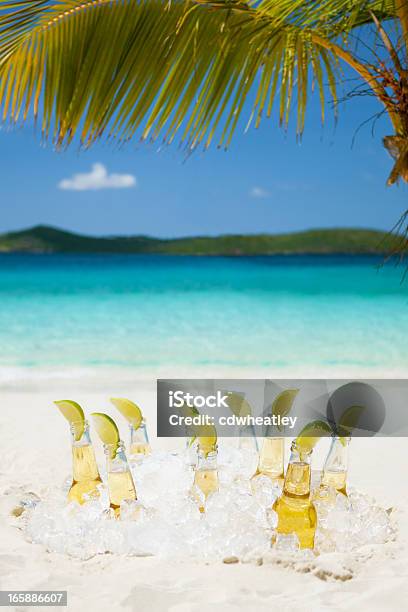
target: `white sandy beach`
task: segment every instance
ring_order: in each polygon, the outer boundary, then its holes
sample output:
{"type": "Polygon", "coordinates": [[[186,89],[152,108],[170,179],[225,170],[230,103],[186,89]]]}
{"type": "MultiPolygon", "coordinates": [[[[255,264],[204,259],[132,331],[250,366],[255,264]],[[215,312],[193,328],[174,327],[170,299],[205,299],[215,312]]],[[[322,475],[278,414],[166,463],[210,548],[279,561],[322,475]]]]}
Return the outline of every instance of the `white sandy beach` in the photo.
{"type": "MultiPolygon", "coordinates": [[[[187,560],[170,562],[153,557],[139,558],[109,554],[99,555],[85,561],[46,551],[43,546],[27,542],[21,529],[21,520],[9,514],[24,493],[32,491],[42,496],[48,487],[62,482],[70,472],[70,451],[67,425],[52,405],[53,400],[69,397],[78,401],[88,413],[96,410],[114,413],[107,400],[110,395],[129,396],[142,405],[148,419],[153,449],[173,448],[178,441],[156,439],[153,435],[155,428],[155,380],[131,382],[131,376],[120,385],[118,377],[79,381],[67,376],[47,381],[46,377],[16,382],[5,382],[0,390],[1,404],[0,422],[2,454],[0,473],[0,588],[4,590],[68,590],[68,610],[142,610],[148,612],[203,612],[208,610],[261,612],[269,610],[314,612],[331,610],[406,611],[408,596],[408,485],[405,472],[407,441],[403,439],[357,439],[352,442],[349,482],[363,492],[373,496],[383,508],[391,508],[398,523],[397,539],[384,545],[365,546],[358,554],[332,553],[295,566],[287,566],[266,555],[262,561],[231,564],[187,560]]],[[[98,459],[103,460],[98,448],[98,459]]]]}

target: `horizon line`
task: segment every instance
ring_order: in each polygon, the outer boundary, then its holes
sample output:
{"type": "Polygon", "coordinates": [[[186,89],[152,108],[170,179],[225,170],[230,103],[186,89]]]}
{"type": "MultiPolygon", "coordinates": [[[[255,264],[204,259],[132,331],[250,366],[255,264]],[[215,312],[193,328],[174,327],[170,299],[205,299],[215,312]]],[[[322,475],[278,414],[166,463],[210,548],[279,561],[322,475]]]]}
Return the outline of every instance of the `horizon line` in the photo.
{"type": "Polygon", "coordinates": [[[168,241],[175,240],[206,238],[210,238],[235,237],[239,236],[248,237],[271,236],[280,236],[302,234],[310,232],[331,231],[362,231],[379,233],[384,234],[392,234],[392,230],[386,230],[378,228],[355,226],[312,227],[299,230],[289,230],[277,232],[231,233],[207,234],[197,234],[160,237],[149,234],[142,233],[124,234],[88,234],[78,230],[67,229],[58,226],[39,223],[37,224],[19,229],[0,231],[0,238],[12,234],[17,234],[42,229],[49,229],[86,238],[104,239],[127,238],[148,238],[154,240],[168,241]]]}

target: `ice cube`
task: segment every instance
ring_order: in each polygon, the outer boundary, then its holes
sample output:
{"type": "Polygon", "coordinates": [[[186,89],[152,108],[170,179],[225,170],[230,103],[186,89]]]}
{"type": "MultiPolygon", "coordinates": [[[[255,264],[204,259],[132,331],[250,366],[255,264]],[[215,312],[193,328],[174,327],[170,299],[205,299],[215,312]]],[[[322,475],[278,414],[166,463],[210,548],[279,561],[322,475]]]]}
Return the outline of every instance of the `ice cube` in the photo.
{"type": "Polygon", "coordinates": [[[206,504],[206,499],[205,495],[201,489],[196,485],[194,484],[191,489],[190,492],[190,496],[192,500],[194,500],[199,508],[204,508],[206,504]]]}
{"type": "Polygon", "coordinates": [[[233,480],[230,487],[231,492],[243,493],[247,494],[252,495],[251,485],[249,479],[245,478],[242,474],[235,472],[233,480]]]}
{"type": "Polygon", "coordinates": [[[188,467],[195,467],[197,463],[197,441],[192,444],[189,442],[186,446],[184,454],[184,459],[188,467]]]}
{"type": "Polygon", "coordinates": [[[144,508],[140,501],[131,499],[126,499],[121,502],[120,507],[120,521],[132,521],[140,519],[144,508]]]}
{"type": "Polygon", "coordinates": [[[249,511],[253,506],[253,497],[249,492],[245,491],[237,490],[233,498],[233,502],[236,508],[242,511],[249,511]]]}
{"type": "Polygon", "coordinates": [[[274,546],[275,550],[291,553],[297,553],[300,547],[298,538],[296,533],[291,533],[287,534],[277,533],[276,538],[274,546]]]}
{"type": "Polygon", "coordinates": [[[256,500],[262,507],[266,508],[272,506],[276,499],[280,493],[280,487],[275,484],[270,478],[262,474],[260,474],[251,479],[251,486],[252,492],[256,500]]]}
{"type": "MultiPolygon", "coordinates": [[[[248,457],[233,447],[221,451],[219,467],[220,490],[206,499],[200,488],[193,487],[194,471],[186,464],[184,454],[153,453],[140,464],[132,465],[139,501],[127,501],[122,504],[120,520],[117,520],[109,504],[107,486],[99,485],[99,498],[93,499],[81,506],[76,503],[67,504],[66,495],[57,486],[47,492],[42,501],[28,500],[27,520],[22,524],[28,540],[42,544],[49,550],[81,558],[107,552],[130,555],[156,555],[167,559],[184,558],[213,561],[233,556],[243,559],[255,559],[270,549],[272,536],[276,537],[275,550],[283,552],[296,552],[300,548],[296,534],[275,534],[278,518],[273,508],[273,502],[280,491],[267,477],[260,475],[251,480],[252,473],[247,467],[248,457]],[[200,513],[199,506],[205,506],[205,513],[200,513]]],[[[351,489],[349,499],[328,489],[327,493],[319,491],[319,499],[315,501],[319,519],[315,540],[316,551],[353,551],[364,545],[386,541],[393,536],[389,515],[368,497],[351,489]]]]}
{"type": "Polygon", "coordinates": [[[206,505],[206,510],[205,517],[210,526],[214,527],[225,526],[230,520],[230,510],[231,502],[230,497],[226,491],[223,490],[216,493],[209,498],[206,505]]]}
{"type": "Polygon", "coordinates": [[[28,510],[33,510],[41,500],[39,496],[32,492],[28,492],[19,500],[17,506],[12,510],[12,514],[17,517],[21,515],[28,510]]]}
{"type": "Polygon", "coordinates": [[[232,486],[236,477],[236,471],[229,466],[223,466],[218,469],[218,476],[219,482],[221,487],[226,488],[232,486]]]}
{"type": "Polygon", "coordinates": [[[72,476],[66,476],[63,481],[62,484],[61,488],[62,492],[66,495],[68,495],[69,490],[72,484],[72,476]]]}
{"type": "Polygon", "coordinates": [[[314,546],[315,550],[319,553],[335,552],[335,543],[332,537],[333,533],[326,529],[319,527],[315,531],[314,546]]]}
{"type": "Polygon", "coordinates": [[[313,501],[316,505],[322,503],[331,506],[333,506],[336,502],[337,493],[335,488],[330,486],[324,485],[320,485],[315,490],[314,488],[312,495],[313,501]]]}
{"type": "Polygon", "coordinates": [[[110,503],[109,496],[109,491],[107,486],[103,483],[102,483],[97,486],[97,488],[99,493],[99,497],[96,499],[98,499],[100,504],[105,508],[109,507],[110,503]]]}
{"type": "Polygon", "coordinates": [[[315,561],[316,557],[315,551],[309,548],[299,549],[298,557],[299,561],[310,562],[311,562],[315,561]]]}
{"type": "Polygon", "coordinates": [[[102,519],[103,519],[106,508],[104,501],[99,498],[93,497],[87,502],[80,506],[77,503],[71,504],[67,507],[68,511],[71,509],[71,512],[76,512],[79,520],[85,523],[93,523],[102,519]]]}
{"type": "Polygon", "coordinates": [[[366,513],[370,510],[370,507],[374,504],[374,500],[370,497],[362,494],[353,489],[352,488],[348,494],[348,498],[352,508],[354,512],[358,513],[358,514],[362,515],[366,513]]]}
{"type": "Polygon", "coordinates": [[[350,502],[347,496],[341,493],[337,493],[337,495],[335,501],[335,508],[341,512],[348,512],[350,509],[350,502]]]}
{"type": "Polygon", "coordinates": [[[375,543],[381,543],[385,542],[389,533],[389,518],[385,510],[379,507],[372,507],[367,515],[366,521],[364,525],[364,532],[368,540],[375,543]]]}
{"type": "Polygon", "coordinates": [[[278,516],[276,512],[271,508],[266,509],[266,517],[267,523],[270,529],[275,530],[278,524],[278,516]]]}
{"type": "Polygon", "coordinates": [[[116,517],[115,513],[113,508],[108,507],[103,511],[102,516],[104,520],[114,520],[116,517]]]}

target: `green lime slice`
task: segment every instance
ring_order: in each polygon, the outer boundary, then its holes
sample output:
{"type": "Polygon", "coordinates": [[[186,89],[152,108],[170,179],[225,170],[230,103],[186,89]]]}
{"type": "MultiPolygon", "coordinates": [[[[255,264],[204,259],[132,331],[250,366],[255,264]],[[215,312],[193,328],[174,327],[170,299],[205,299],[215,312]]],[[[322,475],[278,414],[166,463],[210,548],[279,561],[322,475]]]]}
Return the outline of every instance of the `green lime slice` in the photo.
{"type": "Polygon", "coordinates": [[[84,432],[85,424],[85,418],[83,410],[80,405],[76,402],[71,400],[61,400],[57,401],[54,401],[54,403],[59,409],[63,416],[67,419],[74,431],[74,435],[75,441],[79,441],[82,436],[84,432]]]}
{"type": "MultiPolygon", "coordinates": [[[[185,402],[179,409],[180,414],[184,417],[194,417],[200,415],[200,413],[195,406],[188,406],[185,402]]],[[[189,449],[196,441],[196,436],[194,433],[196,426],[192,425],[186,426],[186,432],[190,437],[188,445],[189,449]]]]}
{"type": "Polygon", "coordinates": [[[196,407],[193,406],[191,407],[184,403],[179,409],[180,414],[185,417],[192,417],[196,416],[200,414],[196,407]]]}
{"type": "Polygon", "coordinates": [[[366,408],[365,406],[355,405],[346,409],[343,413],[339,421],[338,428],[338,434],[343,445],[345,444],[344,438],[349,437],[351,432],[356,426],[359,420],[361,415],[366,408]]]}
{"type": "Polygon", "coordinates": [[[112,448],[111,454],[111,458],[115,458],[120,439],[119,431],[116,424],[112,418],[106,414],[102,413],[92,413],[91,415],[97,432],[102,442],[106,445],[110,445],[112,448]]]}
{"type": "Polygon", "coordinates": [[[239,394],[234,392],[228,392],[226,401],[231,411],[235,416],[239,417],[243,417],[250,416],[252,413],[251,407],[248,401],[243,397],[239,394]]]}
{"type": "MultiPolygon", "coordinates": [[[[296,397],[299,392],[299,389],[288,389],[281,392],[275,399],[272,404],[271,410],[272,414],[277,416],[284,417],[289,413],[292,408],[294,401],[296,397]]],[[[278,430],[280,431],[284,428],[278,424],[278,430]]]]}
{"type": "Polygon", "coordinates": [[[206,457],[210,452],[214,451],[217,443],[217,434],[216,429],[214,425],[201,425],[196,429],[198,444],[200,449],[206,457]]]}
{"type": "Polygon", "coordinates": [[[319,440],[323,437],[329,436],[333,434],[332,430],[329,424],[321,420],[317,420],[311,422],[305,426],[296,438],[296,445],[300,453],[304,452],[307,453],[311,452],[319,440]]]}
{"type": "Polygon", "coordinates": [[[111,398],[111,402],[119,411],[132,425],[133,429],[138,429],[142,423],[143,417],[141,410],[138,405],[131,401],[127,399],[123,398],[111,398]]]}
{"type": "Polygon", "coordinates": [[[271,409],[272,415],[280,416],[282,417],[287,416],[292,408],[294,401],[296,397],[299,392],[299,389],[288,389],[281,392],[275,399],[272,404],[271,409]]]}

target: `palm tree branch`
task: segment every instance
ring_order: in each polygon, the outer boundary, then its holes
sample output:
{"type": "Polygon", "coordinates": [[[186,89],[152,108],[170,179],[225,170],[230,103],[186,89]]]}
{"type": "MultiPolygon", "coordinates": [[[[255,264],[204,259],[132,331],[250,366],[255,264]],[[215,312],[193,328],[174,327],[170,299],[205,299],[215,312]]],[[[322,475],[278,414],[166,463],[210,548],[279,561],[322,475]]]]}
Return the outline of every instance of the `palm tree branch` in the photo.
{"type": "Polygon", "coordinates": [[[346,61],[371,87],[382,100],[386,94],[366,66],[357,60],[348,49],[337,43],[336,38],[367,22],[371,8],[383,12],[386,18],[393,18],[392,2],[375,0],[362,2],[363,10],[357,11],[352,0],[325,0],[320,4],[305,0],[265,0],[246,3],[239,0],[202,1],[128,0],[109,0],[45,2],[41,0],[0,3],[0,101],[3,107],[3,118],[26,119],[32,107],[35,117],[42,111],[42,129],[45,136],[51,135],[58,146],[68,145],[79,131],[83,145],[89,145],[104,134],[122,140],[132,138],[140,126],[143,138],[157,138],[161,133],[170,143],[180,130],[187,145],[193,148],[202,142],[208,146],[220,127],[219,143],[228,146],[248,100],[254,92],[251,116],[258,126],[264,111],[270,116],[274,100],[278,97],[280,122],[286,126],[291,115],[293,98],[297,94],[297,131],[302,134],[311,75],[317,82],[324,116],[327,79],[331,96],[336,100],[336,78],[338,58],[346,61]]]}
{"type": "Polygon", "coordinates": [[[394,109],[386,90],[381,84],[374,74],[363,63],[359,61],[348,51],[342,47],[316,34],[313,34],[312,37],[315,43],[333,52],[337,57],[341,59],[353,69],[370,87],[377,97],[384,105],[390,117],[392,123],[395,129],[398,130],[400,124],[400,120],[397,113],[394,109]]]}
{"type": "Polygon", "coordinates": [[[373,21],[382,40],[393,62],[394,66],[400,77],[404,75],[405,71],[401,64],[401,62],[397,52],[390,38],[375,14],[371,12],[373,21]]]}

